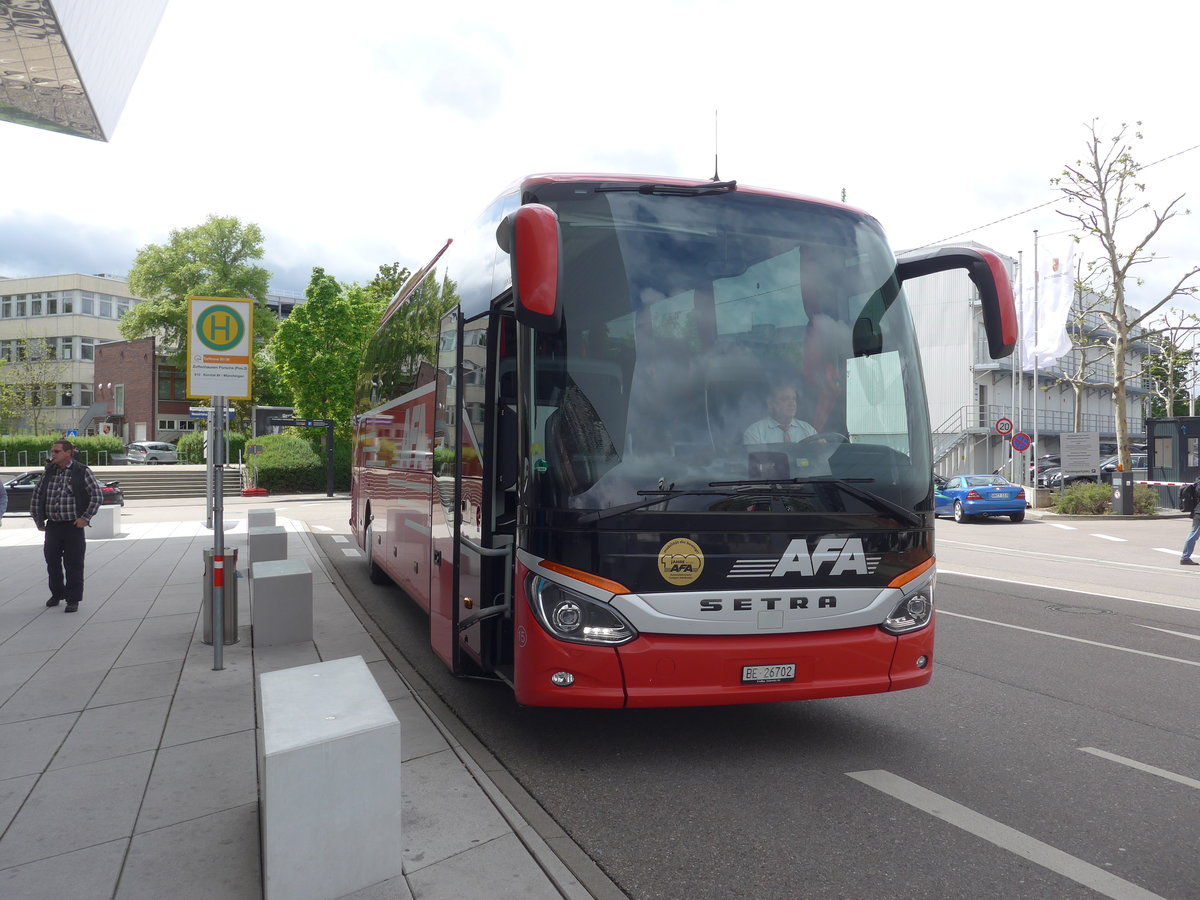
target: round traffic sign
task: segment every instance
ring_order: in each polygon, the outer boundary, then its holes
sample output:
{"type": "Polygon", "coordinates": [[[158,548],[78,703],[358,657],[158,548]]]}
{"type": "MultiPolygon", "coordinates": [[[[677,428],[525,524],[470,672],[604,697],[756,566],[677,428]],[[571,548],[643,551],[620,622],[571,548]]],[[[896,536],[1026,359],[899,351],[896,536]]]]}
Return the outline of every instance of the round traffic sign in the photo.
{"type": "Polygon", "coordinates": [[[998,434],[1002,436],[1006,436],[1012,433],[1013,429],[1013,423],[1008,417],[1000,417],[995,424],[995,429],[998,434]]]}
{"type": "Polygon", "coordinates": [[[1012,437],[1012,448],[1018,452],[1023,452],[1029,449],[1032,442],[1028,434],[1023,432],[1019,432],[1012,437]]]}

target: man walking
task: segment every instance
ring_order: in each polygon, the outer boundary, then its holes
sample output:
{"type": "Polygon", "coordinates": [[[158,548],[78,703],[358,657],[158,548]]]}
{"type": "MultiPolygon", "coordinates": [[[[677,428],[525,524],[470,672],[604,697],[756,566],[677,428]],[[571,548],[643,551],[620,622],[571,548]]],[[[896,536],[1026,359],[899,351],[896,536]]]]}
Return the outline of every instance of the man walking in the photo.
{"type": "Polygon", "coordinates": [[[74,460],[74,445],[66,440],[54,442],[50,452],[50,460],[34,491],[31,506],[31,515],[39,531],[45,532],[44,551],[48,571],[50,596],[46,603],[47,608],[57,606],[62,599],[66,601],[65,613],[76,612],[82,599],[86,542],[84,530],[102,505],[102,491],[90,468],[74,460]]]}

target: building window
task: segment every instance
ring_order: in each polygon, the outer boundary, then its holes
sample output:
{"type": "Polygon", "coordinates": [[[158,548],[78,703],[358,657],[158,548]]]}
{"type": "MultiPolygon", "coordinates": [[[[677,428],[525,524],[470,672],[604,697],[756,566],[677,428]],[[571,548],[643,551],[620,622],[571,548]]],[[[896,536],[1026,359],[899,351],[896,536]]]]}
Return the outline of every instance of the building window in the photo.
{"type": "Polygon", "coordinates": [[[81,295],[80,309],[79,310],[81,314],[90,316],[95,314],[95,303],[94,296],[91,292],[83,291],[81,295]]]}
{"type": "Polygon", "coordinates": [[[61,384],[60,388],[59,405],[65,407],[70,407],[74,405],[74,399],[73,386],[70,384],[61,384]]]}
{"type": "Polygon", "coordinates": [[[79,383],[80,405],[84,407],[91,407],[94,402],[94,397],[93,386],[90,384],[79,383]]]}
{"type": "Polygon", "coordinates": [[[113,415],[124,415],[125,385],[119,384],[114,386],[113,415]]]}
{"type": "Polygon", "coordinates": [[[98,297],[98,316],[105,318],[113,318],[113,297],[101,293],[98,297]]]}
{"type": "Polygon", "coordinates": [[[43,315],[43,295],[39,293],[31,295],[30,304],[30,314],[33,316],[39,316],[43,315]]]}
{"type": "Polygon", "coordinates": [[[49,292],[46,296],[46,315],[57,315],[60,295],[59,292],[49,292]]]}
{"type": "Polygon", "coordinates": [[[94,338],[80,337],[80,354],[79,358],[83,360],[94,360],[94,348],[96,341],[94,338]]]}
{"type": "Polygon", "coordinates": [[[0,299],[0,318],[13,318],[13,310],[14,298],[11,296],[5,296],[0,299]]]}
{"type": "Polygon", "coordinates": [[[63,314],[72,314],[75,307],[76,291],[64,291],[62,297],[62,310],[63,314]]]}
{"type": "Polygon", "coordinates": [[[120,318],[124,316],[129,310],[131,306],[131,302],[129,298],[119,297],[116,300],[116,305],[117,317],[120,318]]]}
{"type": "Polygon", "coordinates": [[[158,399],[163,400],[187,400],[186,372],[167,369],[160,369],[158,377],[158,399]]]}
{"type": "Polygon", "coordinates": [[[178,421],[179,430],[184,431],[191,431],[195,430],[197,423],[195,419],[182,419],[178,421]]]}
{"type": "Polygon", "coordinates": [[[176,430],[176,420],[168,419],[158,419],[158,431],[172,431],[176,430]]]}
{"type": "Polygon", "coordinates": [[[27,299],[26,295],[17,295],[15,306],[15,317],[20,318],[26,317],[27,313],[27,299]]]}
{"type": "Polygon", "coordinates": [[[60,358],[64,360],[71,360],[75,358],[74,349],[74,337],[61,337],[60,354],[60,358]]]}

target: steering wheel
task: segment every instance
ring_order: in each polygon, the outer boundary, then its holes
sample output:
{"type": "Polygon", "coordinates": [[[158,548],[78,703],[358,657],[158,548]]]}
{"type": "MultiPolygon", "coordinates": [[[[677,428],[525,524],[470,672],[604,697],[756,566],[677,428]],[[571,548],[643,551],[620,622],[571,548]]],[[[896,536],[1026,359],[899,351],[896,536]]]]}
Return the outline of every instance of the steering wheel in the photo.
{"type": "Polygon", "coordinates": [[[821,441],[823,441],[827,444],[834,445],[847,442],[849,438],[845,435],[837,432],[820,432],[796,442],[794,446],[800,446],[821,441]]]}

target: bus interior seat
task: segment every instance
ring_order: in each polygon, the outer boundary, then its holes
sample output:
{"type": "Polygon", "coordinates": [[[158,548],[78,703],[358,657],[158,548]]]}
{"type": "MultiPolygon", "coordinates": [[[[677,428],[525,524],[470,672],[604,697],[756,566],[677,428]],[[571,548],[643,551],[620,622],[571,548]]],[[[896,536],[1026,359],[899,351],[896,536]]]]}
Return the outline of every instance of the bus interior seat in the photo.
{"type": "Polygon", "coordinates": [[[718,359],[705,378],[705,403],[710,437],[716,450],[738,450],[743,446],[742,437],[746,427],[767,415],[766,401],[769,389],[768,379],[762,361],[748,357],[734,361],[718,359]]]}
{"type": "Polygon", "coordinates": [[[550,472],[558,485],[571,497],[590,488],[618,459],[618,453],[602,421],[587,398],[579,388],[572,384],[565,390],[561,406],[548,417],[546,425],[546,457],[550,472]]]}

